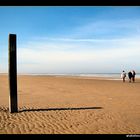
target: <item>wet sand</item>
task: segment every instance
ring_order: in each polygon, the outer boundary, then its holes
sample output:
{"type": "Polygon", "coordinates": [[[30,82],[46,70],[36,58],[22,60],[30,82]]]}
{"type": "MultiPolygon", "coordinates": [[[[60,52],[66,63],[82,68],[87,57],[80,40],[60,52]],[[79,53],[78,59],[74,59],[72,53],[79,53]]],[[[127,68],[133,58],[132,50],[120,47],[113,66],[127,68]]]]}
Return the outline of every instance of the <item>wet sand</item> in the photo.
{"type": "Polygon", "coordinates": [[[5,75],[0,75],[0,134],[139,134],[140,132],[140,79],[136,79],[136,83],[129,83],[127,80],[124,84],[121,80],[110,80],[94,78],[71,77],[67,77],[43,76],[18,76],[18,113],[9,113],[9,100],[8,77],[5,75]]]}

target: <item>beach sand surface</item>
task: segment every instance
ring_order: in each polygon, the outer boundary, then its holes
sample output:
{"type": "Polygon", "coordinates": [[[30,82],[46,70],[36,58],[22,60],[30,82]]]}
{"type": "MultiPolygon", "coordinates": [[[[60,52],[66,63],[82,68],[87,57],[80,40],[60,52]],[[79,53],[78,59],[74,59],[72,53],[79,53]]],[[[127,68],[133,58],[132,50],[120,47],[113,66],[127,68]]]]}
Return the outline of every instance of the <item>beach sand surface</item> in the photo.
{"type": "Polygon", "coordinates": [[[136,83],[129,83],[127,80],[124,84],[121,80],[111,80],[91,78],[74,77],[54,76],[27,76],[19,75],[17,81],[18,79],[18,113],[9,113],[9,92],[8,75],[0,75],[0,134],[140,134],[140,79],[136,79],[136,83]]]}

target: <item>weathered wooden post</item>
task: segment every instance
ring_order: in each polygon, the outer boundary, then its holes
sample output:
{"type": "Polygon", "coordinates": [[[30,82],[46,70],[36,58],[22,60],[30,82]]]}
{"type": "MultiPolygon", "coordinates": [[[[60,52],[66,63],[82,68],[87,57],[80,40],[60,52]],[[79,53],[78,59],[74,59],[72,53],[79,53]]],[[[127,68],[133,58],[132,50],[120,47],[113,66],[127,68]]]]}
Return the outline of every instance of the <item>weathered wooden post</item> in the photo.
{"type": "Polygon", "coordinates": [[[10,89],[9,93],[10,91],[9,98],[9,110],[11,113],[18,112],[18,108],[17,95],[17,63],[16,48],[16,34],[9,34],[9,91],[10,89]]]}

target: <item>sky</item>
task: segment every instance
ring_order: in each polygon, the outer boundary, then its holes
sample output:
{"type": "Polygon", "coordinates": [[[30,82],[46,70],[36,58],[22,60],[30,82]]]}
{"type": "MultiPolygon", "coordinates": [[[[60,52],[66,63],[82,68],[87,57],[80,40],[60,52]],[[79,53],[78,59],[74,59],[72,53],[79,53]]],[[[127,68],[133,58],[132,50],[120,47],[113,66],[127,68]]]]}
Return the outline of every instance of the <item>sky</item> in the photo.
{"type": "Polygon", "coordinates": [[[140,60],[140,6],[12,6],[0,6],[0,73],[8,73],[8,34],[17,34],[17,69],[18,73],[88,73],[119,73],[123,70],[128,71],[133,69],[137,72],[140,72],[139,60],[140,60]]]}

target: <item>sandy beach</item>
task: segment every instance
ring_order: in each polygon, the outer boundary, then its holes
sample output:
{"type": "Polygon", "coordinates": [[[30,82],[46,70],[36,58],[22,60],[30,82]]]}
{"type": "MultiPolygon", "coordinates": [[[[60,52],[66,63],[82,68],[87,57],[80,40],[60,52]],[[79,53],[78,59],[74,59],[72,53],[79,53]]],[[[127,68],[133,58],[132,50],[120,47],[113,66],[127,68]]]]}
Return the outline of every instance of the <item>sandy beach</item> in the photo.
{"type": "Polygon", "coordinates": [[[90,78],[76,77],[66,77],[62,76],[58,77],[52,76],[18,76],[18,113],[9,113],[9,98],[8,79],[7,75],[0,75],[0,134],[139,134],[140,132],[140,79],[136,79],[136,83],[129,83],[127,80],[124,84],[121,80],[111,80],[90,78]]]}

